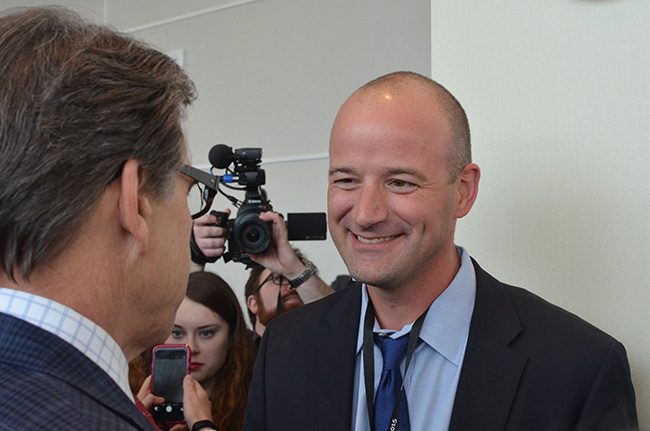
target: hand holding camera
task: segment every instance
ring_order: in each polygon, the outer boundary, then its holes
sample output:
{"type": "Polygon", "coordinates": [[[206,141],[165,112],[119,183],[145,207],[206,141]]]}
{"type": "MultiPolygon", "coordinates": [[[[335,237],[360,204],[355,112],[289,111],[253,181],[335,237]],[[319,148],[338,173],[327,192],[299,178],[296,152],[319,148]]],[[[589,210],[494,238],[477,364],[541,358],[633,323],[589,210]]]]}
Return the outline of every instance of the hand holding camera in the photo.
{"type": "MultiPolygon", "coordinates": [[[[226,252],[227,248],[226,228],[218,226],[219,218],[210,212],[194,220],[192,235],[193,235],[193,243],[199,250],[192,250],[192,256],[194,263],[203,264],[207,262],[214,262],[226,252]],[[204,256],[195,256],[195,252],[201,254],[204,256]]],[[[230,215],[230,209],[226,208],[223,213],[230,215]]]]}
{"type": "Polygon", "coordinates": [[[279,214],[275,222],[273,217],[266,218],[260,214],[274,211],[263,187],[266,180],[265,171],[260,168],[262,151],[260,148],[243,148],[234,150],[220,143],[210,150],[209,159],[214,169],[226,169],[226,174],[218,177],[207,174],[213,178],[218,178],[216,190],[229,199],[238,209],[236,217],[231,219],[229,210],[221,212],[214,211],[195,220],[192,239],[192,259],[195,263],[202,264],[215,261],[219,256],[223,256],[226,263],[230,260],[243,263],[250,267],[265,265],[260,259],[276,267],[271,261],[280,257],[277,252],[290,247],[288,240],[324,240],[326,236],[326,218],[324,213],[311,213],[289,214],[286,224],[279,214]],[[240,190],[245,192],[244,200],[240,200],[226,193],[220,186],[234,190],[240,190]],[[275,241],[275,252],[271,252],[267,260],[264,256],[275,241]],[[272,225],[277,222],[284,225],[276,232],[272,225]],[[251,255],[257,256],[253,261],[251,255]],[[227,240],[228,245],[227,250],[225,244],[227,240]]]}
{"type": "Polygon", "coordinates": [[[305,265],[301,262],[288,240],[288,232],[286,223],[280,214],[273,212],[267,212],[259,214],[259,219],[271,227],[271,243],[264,253],[260,254],[248,254],[252,260],[268,269],[272,272],[277,274],[281,274],[288,279],[293,279],[299,276],[305,270],[305,265]]]}
{"type": "Polygon", "coordinates": [[[247,148],[234,150],[224,145],[216,145],[211,149],[209,158],[213,168],[226,170],[226,175],[218,176],[196,169],[185,172],[205,187],[203,212],[208,210],[217,191],[226,197],[239,209],[235,218],[231,219],[229,209],[222,212],[213,211],[194,219],[191,239],[192,261],[201,266],[208,262],[214,262],[222,255],[225,262],[232,261],[244,263],[249,267],[263,267],[288,279],[293,287],[303,286],[298,293],[305,304],[332,293],[332,289],[317,276],[315,265],[300,259],[289,242],[296,240],[325,240],[327,227],[325,213],[288,213],[286,222],[280,214],[274,212],[265,191],[261,187],[266,181],[264,170],[260,168],[262,151],[258,148],[247,148]],[[243,202],[225,193],[222,188],[246,191],[243,202]]]}

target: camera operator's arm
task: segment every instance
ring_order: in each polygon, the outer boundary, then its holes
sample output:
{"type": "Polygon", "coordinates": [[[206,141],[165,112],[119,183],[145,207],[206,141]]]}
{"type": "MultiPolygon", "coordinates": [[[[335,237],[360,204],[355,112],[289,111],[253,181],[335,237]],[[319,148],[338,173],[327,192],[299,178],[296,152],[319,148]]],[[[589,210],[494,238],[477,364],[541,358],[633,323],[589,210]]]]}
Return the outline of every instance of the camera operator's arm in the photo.
{"type": "MultiPolygon", "coordinates": [[[[210,214],[206,214],[194,220],[192,231],[193,239],[194,243],[192,247],[196,246],[199,250],[193,249],[192,254],[192,259],[191,272],[199,271],[203,270],[206,262],[213,262],[224,254],[226,250],[226,228],[214,226],[217,221],[217,217],[210,214]]],[[[226,208],[223,212],[230,214],[230,210],[226,208]]]]}
{"type": "MultiPolygon", "coordinates": [[[[316,274],[314,274],[302,284],[296,288],[296,291],[305,305],[306,304],[318,300],[334,292],[335,291],[316,274]]],[[[306,268],[303,263],[302,267],[304,272],[306,268]]],[[[297,274],[300,275],[302,271],[297,274]]],[[[287,277],[289,279],[293,279],[288,277],[287,277]]]]}
{"type": "MultiPolygon", "coordinates": [[[[264,254],[254,255],[249,255],[254,261],[262,265],[274,273],[279,274],[290,280],[296,279],[306,270],[306,266],[299,258],[288,241],[288,233],[286,224],[284,220],[278,213],[272,212],[260,213],[260,219],[270,224],[272,229],[272,243],[264,254]]],[[[332,293],[333,289],[314,274],[303,283],[298,286],[296,290],[303,302],[308,303],[324,297],[332,293]]]]}

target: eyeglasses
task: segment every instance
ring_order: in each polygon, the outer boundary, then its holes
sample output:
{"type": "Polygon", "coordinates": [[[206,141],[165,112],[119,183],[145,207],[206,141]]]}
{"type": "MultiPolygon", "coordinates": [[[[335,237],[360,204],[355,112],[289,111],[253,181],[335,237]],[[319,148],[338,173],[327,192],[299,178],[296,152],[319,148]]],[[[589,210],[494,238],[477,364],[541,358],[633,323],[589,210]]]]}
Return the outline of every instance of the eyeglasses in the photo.
{"type": "Polygon", "coordinates": [[[288,281],[284,276],[278,274],[272,273],[271,273],[258,285],[254,291],[256,292],[260,290],[262,286],[270,281],[274,284],[280,287],[282,286],[285,281],[289,282],[288,281]]]}
{"type": "Polygon", "coordinates": [[[219,177],[188,165],[182,165],[179,170],[180,172],[197,181],[197,188],[199,189],[200,197],[200,210],[192,215],[191,218],[195,219],[207,213],[211,207],[213,201],[218,191],[219,177]]]}

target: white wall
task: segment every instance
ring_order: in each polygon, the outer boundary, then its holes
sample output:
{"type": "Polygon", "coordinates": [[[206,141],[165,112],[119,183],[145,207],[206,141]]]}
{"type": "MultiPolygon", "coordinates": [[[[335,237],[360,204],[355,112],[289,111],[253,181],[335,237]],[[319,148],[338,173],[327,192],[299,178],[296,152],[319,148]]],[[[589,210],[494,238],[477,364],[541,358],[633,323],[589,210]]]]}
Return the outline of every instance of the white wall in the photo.
{"type": "MultiPolygon", "coordinates": [[[[650,158],[648,135],[650,48],[650,3],[646,0],[326,0],[138,0],[56,0],[134,34],[169,52],[183,49],[186,70],[196,83],[201,96],[190,112],[188,131],[194,165],[205,166],[209,147],[222,142],[234,147],[263,146],[269,196],[279,212],[325,211],[328,133],[339,104],[362,83],[393,70],[411,70],[430,75],[448,87],[467,109],[473,134],[474,158],[484,171],[478,200],[470,215],[459,222],[457,240],[489,271],[505,282],[520,285],[575,313],[620,339],[628,348],[642,426],[650,428],[650,360],[648,307],[650,298],[649,202],[650,176],[644,169],[650,158]],[[305,161],[288,162],[293,156],[315,157],[305,161]]],[[[319,265],[326,282],[346,269],[329,241],[294,243],[319,265]]],[[[242,265],[217,263],[207,268],[221,274],[241,295],[246,274],[242,265]]],[[[0,0],[0,8],[44,3],[34,0],[0,0]]],[[[227,206],[225,198],[217,198],[217,206],[227,206]]]]}
{"type": "MultiPolygon", "coordinates": [[[[425,74],[430,74],[430,0],[410,0],[406,3],[389,0],[329,0],[325,1],[283,0],[114,0],[56,0],[49,2],[70,6],[99,21],[111,24],[170,53],[182,50],[185,69],[197,85],[199,98],[190,111],[187,129],[192,161],[198,167],[208,167],[207,153],[214,144],[223,143],[233,147],[263,147],[268,192],[275,210],[282,212],[326,211],[327,158],[329,131],[338,107],[349,94],[364,83],[382,74],[399,69],[413,70],[425,74]]],[[[294,243],[318,265],[323,279],[328,282],[347,271],[330,239],[323,241],[294,243]]],[[[220,274],[231,284],[243,301],[243,286],[248,274],[243,264],[219,262],[206,268],[220,274]]],[[[15,6],[47,3],[39,0],[0,0],[0,11],[15,6]]],[[[214,206],[224,208],[231,205],[223,196],[217,196],[214,206]]]]}
{"type": "MultiPolygon", "coordinates": [[[[56,0],[50,2],[69,6],[100,22],[107,22],[170,53],[182,50],[185,69],[197,85],[200,97],[190,111],[187,130],[193,165],[208,167],[207,153],[214,144],[223,143],[233,147],[263,147],[267,177],[267,191],[276,211],[284,212],[326,211],[327,161],[329,131],[337,110],[346,97],[364,83],[383,74],[401,69],[429,74],[431,61],[430,36],[430,0],[411,0],[404,2],[389,0],[105,0],[56,0]]],[[[325,281],[330,282],[347,271],[330,239],[323,242],[298,242],[294,243],[317,264],[325,281]]],[[[243,264],[219,262],[206,268],[222,275],[234,288],[243,302],[243,286],[248,274],[243,264]]],[[[0,11],[15,6],[47,3],[39,0],[0,0],[0,11]]],[[[225,208],[231,204],[223,197],[218,195],[214,206],[225,208]]]]}
{"type": "Polygon", "coordinates": [[[485,268],[503,281],[520,285],[575,313],[621,340],[627,348],[635,384],[642,427],[650,427],[650,307],[650,171],[650,120],[650,3],[646,0],[453,0],[432,0],[432,76],[448,87],[466,107],[472,129],[475,161],[483,168],[478,201],[469,216],[458,224],[457,242],[466,246],[485,268]]]}
{"type": "MultiPolygon", "coordinates": [[[[184,50],[185,68],[196,83],[200,97],[190,114],[189,137],[194,165],[207,165],[207,154],[212,145],[222,143],[235,147],[263,147],[268,194],[276,211],[283,212],[326,211],[327,158],[329,130],[338,107],[351,92],[370,79],[399,68],[412,69],[428,74],[430,67],[430,5],[428,0],[410,1],[407,6],[390,0],[357,0],[300,1],[292,0],[223,1],[188,2],[184,12],[175,1],[148,1],[148,6],[132,12],[129,0],[108,0],[108,20],[122,28],[134,30],[136,35],[168,51],[184,50]],[[158,10],[151,16],[145,13],[154,3],[158,10]],[[295,157],[315,160],[287,161],[295,157]]],[[[320,268],[322,277],[327,283],[346,270],[331,241],[321,242],[297,242],[293,245],[302,249],[320,268]]],[[[242,264],[218,262],[207,269],[220,273],[243,296],[243,285],[248,275],[242,264]]],[[[217,197],[215,205],[225,207],[230,203],[223,197],[217,197]]]]}

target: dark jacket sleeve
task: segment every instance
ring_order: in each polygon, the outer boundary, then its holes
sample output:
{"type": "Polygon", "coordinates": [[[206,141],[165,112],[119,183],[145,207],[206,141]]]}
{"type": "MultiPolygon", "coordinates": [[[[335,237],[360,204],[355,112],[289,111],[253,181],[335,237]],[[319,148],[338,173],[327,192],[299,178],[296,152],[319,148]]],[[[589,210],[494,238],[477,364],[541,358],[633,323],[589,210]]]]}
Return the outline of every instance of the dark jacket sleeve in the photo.
{"type": "Polygon", "coordinates": [[[588,397],[577,428],[583,430],[636,430],[639,426],[636,413],[636,401],[631,379],[629,364],[624,346],[617,341],[612,346],[604,360],[592,387],[588,397]]]}
{"type": "Polygon", "coordinates": [[[267,349],[267,339],[262,337],[257,355],[254,367],[253,375],[248,395],[247,403],[242,431],[267,431],[266,416],[265,389],[265,361],[267,349]]]}

